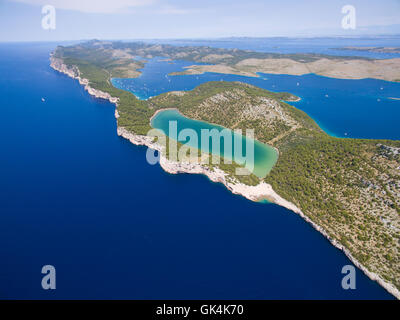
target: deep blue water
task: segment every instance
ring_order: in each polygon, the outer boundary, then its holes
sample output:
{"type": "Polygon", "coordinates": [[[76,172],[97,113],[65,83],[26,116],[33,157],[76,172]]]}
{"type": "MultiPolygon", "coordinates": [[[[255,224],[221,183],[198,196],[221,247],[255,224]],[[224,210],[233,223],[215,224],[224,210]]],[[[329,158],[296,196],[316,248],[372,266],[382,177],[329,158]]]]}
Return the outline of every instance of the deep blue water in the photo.
{"type": "Polygon", "coordinates": [[[400,82],[391,82],[373,79],[351,80],[336,79],[310,74],[300,76],[265,74],[260,74],[260,77],[250,77],[212,73],[197,75],[169,76],[171,72],[184,70],[184,67],[193,65],[194,62],[183,61],[167,62],[157,57],[149,60],[143,69],[143,74],[137,79],[112,79],[113,83],[116,87],[130,91],[142,100],[172,90],[190,90],[202,83],[210,81],[242,81],[272,91],[284,91],[292,93],[302,98],[301,102],[291,103],[308,114],[328,133],[339,137],[368,138],[400,139],[400,131],[398,127],[398,119],[400,119],[400,100],[394,100],[389,98],[400,98],[400,82]]]}
{"type": "Polygon", "coordinates": [[[0,298],[46,299],[51,298],[142,298],[255,298],[346,299],[363,298],[391,299],[390,294],[357,270],[357,290],[346,291],[341,288],[341,268],[350,261],[298,216],[278,206],[254,203],[232,194],[219,184],[212,183],[200,175],[169,175],[158,166],[146,163],[145,148],[137,147],[117,136],[113,104],[90,97],[76,81],[54,71],[49,67],[48,54],[56,44],[0,44],[0,115],[0,298]],[[57,271],[57,289],[52,291],[41,290],[41,267],[47,264],[54,265],[57,271]]]}

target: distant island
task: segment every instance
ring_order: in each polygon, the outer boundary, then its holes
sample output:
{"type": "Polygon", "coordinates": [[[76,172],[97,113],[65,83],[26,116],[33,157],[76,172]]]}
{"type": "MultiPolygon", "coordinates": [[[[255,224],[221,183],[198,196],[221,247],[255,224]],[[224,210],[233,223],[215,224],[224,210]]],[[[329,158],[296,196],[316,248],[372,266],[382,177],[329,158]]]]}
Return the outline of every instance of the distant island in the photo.
{"type": "Polygon", "coordinates": [[[400,53],[400,47],[362,47],[349,46],[345,47],[335,48],[335,50],[354,51],[364,51],[368,52],[385,53],[400,53]]]}
{"type": "MultiPolygon", "coordinates": [[[[372,279],[377,281],[396,297],[400,297],[400,141],[336,138],[328,135],[305,113],[283,101],[298,99],[290,93],[276,93],[238,82],[207,82],[190,91],[169,92],[146,100],[139,100],[129,92],[115,88],[109,80],[113,77],[138,77],[145,59],[158,56],[174,60],[181,59],[214,64],[193,66],[186,73],[210,71],[254,75],[258,72],[300,74],[307,71],[330,76],[334,75],[346,78],[369,77],[390,80],[400,77],[400,59],[390,59],[385,61],[346,57],[334,57],[308,54],[290,55],[272,54],[238,50],[218,49],[207,47],[184,47],[101,41],[92,41],[69,47],[59,46],[51,56],[51,67],[76,79],[94,96],[108,100],[115,104],[119,135],[138,145],[145,145],[161,153],[161,166],[170,173],[184,172],[205,174],[213,181],[222,183],[231,191],[254,201],[267,200],[285,207],[299,214],[334,245],[344,251],[347,256],[372,279]],[[214,165],[193,164],[170,160],[167,147],[146,134],[151,128],[150,120],[157,111],[176,107],[185,117],[217,124],[230,129],[241,128],[254,128],[256,139],[275,148],[279,153],[279,159],[266,178],[260,178],[252,174],[245,176],[235,175],[238,163],[214,165]]],[[[198,152],[199,158],[211,155],[198,152]]]]}

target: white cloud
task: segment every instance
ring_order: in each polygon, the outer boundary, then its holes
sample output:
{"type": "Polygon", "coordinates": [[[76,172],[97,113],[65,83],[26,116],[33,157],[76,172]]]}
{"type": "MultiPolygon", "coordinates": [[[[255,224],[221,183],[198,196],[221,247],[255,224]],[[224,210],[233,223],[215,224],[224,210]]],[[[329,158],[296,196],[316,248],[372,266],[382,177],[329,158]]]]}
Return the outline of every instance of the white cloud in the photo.
{"type": "Polygon", "coordinates": [[[88,13],[112,13],[121,12],[125,9],[134,7],[145,6],[153,4],[157,0],[11,0],[11,1],[41,6],[46,5],[53,5],[57,9],[70,10],[83,12],[88,13]]]}

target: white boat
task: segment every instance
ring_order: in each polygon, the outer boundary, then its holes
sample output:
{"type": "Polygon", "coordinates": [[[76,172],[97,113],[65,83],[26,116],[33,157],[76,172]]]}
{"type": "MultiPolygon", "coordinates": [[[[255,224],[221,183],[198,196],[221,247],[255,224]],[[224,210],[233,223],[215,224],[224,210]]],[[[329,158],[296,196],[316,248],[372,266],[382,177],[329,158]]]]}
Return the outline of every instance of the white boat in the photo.
{"type": "Polygon", "coordinates": [[[41,101],[44,102],[45,102],[45,100],[42,96],[41,101]]]}

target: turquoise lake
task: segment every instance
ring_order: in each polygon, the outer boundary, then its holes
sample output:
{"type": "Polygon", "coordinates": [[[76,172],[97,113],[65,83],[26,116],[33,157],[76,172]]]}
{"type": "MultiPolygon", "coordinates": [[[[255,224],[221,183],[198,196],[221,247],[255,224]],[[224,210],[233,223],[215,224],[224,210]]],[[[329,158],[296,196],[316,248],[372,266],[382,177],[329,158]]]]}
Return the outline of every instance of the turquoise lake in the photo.
{"type": "Polygon", "coordinates": [[[179,132],[188,128],[194,130],[197,138],[194,140],[188,138],[184,140],[179,140],[180,142],[208,153],[211,152],[215,155],[222,156],[226,159],[234,160],[240,164],[246,164],[243,166],[260,178],[265,177],[269,172],[277,161],[278,155],[275,149],[256,140],[235,133],[223,127],[205,122],[191,119],[184,116],[176,110],[163,110],[153,117],[151,123],[152,127],[161,130],[171,138],[178,141],[179,132]],[[219,142],[220,148],[215,145],[214,149],[211,137],[206,145],[201,143],[202,130],[217,130],[221,133],[224,129],[229,132],[227,140],[231,148],[224,148],[224,139],[217,137],[219,142]],[[241,142],[240,155],[249,160],[244,163],[239,163],[240,158],[235,157],[235,144],[234,139],[241,142]],[[169,126],[171,121],[177,123],[177,131],[170,132],[169,126]],[[249,156],[247,150],[254,150],[249,152],[252,156],[249,156]],[[225,149],[230,149],[229,151],[225,149]]]}

